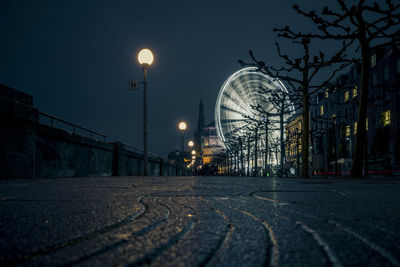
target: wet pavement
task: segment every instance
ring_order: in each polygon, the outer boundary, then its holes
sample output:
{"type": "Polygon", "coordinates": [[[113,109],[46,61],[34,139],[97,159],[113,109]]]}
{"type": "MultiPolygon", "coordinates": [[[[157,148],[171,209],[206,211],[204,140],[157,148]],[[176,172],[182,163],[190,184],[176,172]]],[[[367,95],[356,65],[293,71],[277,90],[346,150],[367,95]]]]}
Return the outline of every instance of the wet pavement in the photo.
{"type": "Polygon", "coordinates": [[[110,266],[138,266],[142,265],[163,266],[394,266],[400,266],[400,179],[370,179],[366,180],[218,177],[103,177],[99,178],[44,179],[34,180],[0,180],[0,265],[52,266],[57,265],[110,266]]]}

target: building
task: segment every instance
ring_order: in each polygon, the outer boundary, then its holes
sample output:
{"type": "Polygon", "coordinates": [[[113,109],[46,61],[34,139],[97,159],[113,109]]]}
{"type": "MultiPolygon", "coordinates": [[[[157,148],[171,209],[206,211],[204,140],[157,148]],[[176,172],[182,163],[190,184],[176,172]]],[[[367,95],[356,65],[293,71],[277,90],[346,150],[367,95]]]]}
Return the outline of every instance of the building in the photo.
{"type": "Polygon", "coordinates": [[[301,162],[302,158],[301,154],[302,140],[302,121],[303,123],[302,114],[302,110],[298,110],[296,114],[292,116],[288,119],[288,123],[285,125],[286,149],[286,162],[287,166],[291,166],[295,172],[296,175],[299,176],[301,171],[301,162]]]}
{"type": "MultiPolygon", "coordinates": [[[[351,168],[357,129],[359,94],[359,89],[361,80],[360,66],[356,64],[351,67],[349,72],[337,78],[333,87],[324,89],[315,94],[311,100],[311,135],[312,147],[311,152],[313,173],[323,175],[338,173],[346,176],[351,168]]],[[[372,51],[370,59],[370,78],[369,101],[366,125],[367,134],[366,151],[366,157],[370,174],[400,174],[400,135],[399,131],[400,115],[400,58],[397,44],[397,50],[390,46],[381,46],[372,51]]]]}
{"type": "Polygon", "coordinates": [[[205,126],[204,105],[201,98],[199,106],[199,114],[198,118],[197,127],[194,134],[196,157],[196,163],[198,172],[204,174],[221,174],[224,172],[224,168],[226,159],[226,155],[225,151],[222,146],[220,139],[217,135],[214,121],[205,126]]]}
{"type": "Polygon", "coordinates": [[[202,142],[202,157],[203,163],[204,165],[216,163],[221,157],[225,158],[225,151],[222,146],[222,144],[218,136],[217,135],[216,129],[214,121],[209,124],[203,128],[202,142]]]}

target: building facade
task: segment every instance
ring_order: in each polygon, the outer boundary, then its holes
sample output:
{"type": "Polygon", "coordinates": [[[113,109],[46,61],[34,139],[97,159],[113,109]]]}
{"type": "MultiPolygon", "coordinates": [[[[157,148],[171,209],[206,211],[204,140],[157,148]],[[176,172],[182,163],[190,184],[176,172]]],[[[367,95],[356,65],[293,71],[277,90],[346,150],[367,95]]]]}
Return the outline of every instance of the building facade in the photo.
{"type": "MultiPolygon", "coordinates": [[[[311,166],[314,175],[330,175],[336,173],[343,175],[348,174],[352,165],[352,161],[357,130],[359,95],[359,89],[361,81],[360,65],[356,64],[351,67],[349,72],[337,78],[334,86],[320,91],[311,99],[311,156],[311,166]]],[[[372,52],[370,58],[370,74],[369,103],[366,123],[367,137],[365,157],[370,174],[400,174],[400,135],[399,131],[400,109],[400,61],[398,49],[391,46],[381,46],[372,52]]]]}
{"type": "Polygon", "coordinates": [[[225,169],[226,158],[226,154],[223,148],[220,140],[217,134],[215,125],[214,121],[205,126],[204,105],[201,98],[199,106],[199,113],[196,130],[194,134],[194,138],[195,142],[194,149],[196,152],[196,167],[197,173],[201,174],[212,175],[223,174],[225,169]]]}
{"type": "Polygon", "coordinates": [[[302,121],[303,123],[302,114],[302,109],[294,115],[289,118],[288,122],[285,127],[286,147],[286,164],[292,168],[293,168],[291,174],[295,173],[299,177],[301,170],[301,164],[302,158],[301,154],[302,142],[302,121]]]}
{"type": "Polygon", "coordinates": [[[209,165],[218,164],[219,161],[221,161],[221,158],[225,158],[225,151],[222,146],[222,144],[217,134],[214,121],[203,128],[202,143],[203,150],[202,151],[202,155],[203,165],[209,165]]]}

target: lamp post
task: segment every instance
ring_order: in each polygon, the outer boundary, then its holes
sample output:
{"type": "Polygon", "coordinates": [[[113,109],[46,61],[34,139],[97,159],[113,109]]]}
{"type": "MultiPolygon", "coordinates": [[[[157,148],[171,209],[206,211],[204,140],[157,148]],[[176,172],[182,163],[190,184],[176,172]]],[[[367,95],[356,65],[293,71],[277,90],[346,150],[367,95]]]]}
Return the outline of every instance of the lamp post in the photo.
{"type": "MultiPolygon", "coordinates": [[[[196,169],[196,156],[192,154],[192,159],[191,163],[192,167],[192,171],[195,171],[196,169]]],[[[191,140],[188,142],[189,150],[193,149],[194,145],[194,142],[191,140]]]]}
{"type": "Polygon", "coordinates": [[[184,133],[187,128],[187,126],[186,122],[182,121],[180,123],[179,121],[178,127],[181,132],[181,137],[182,141],[181,144],[182,146],[181,145],[182,157],[182,165],[184,162],[184,133]]]}
{"type": "Polygon", "coordinates": [[[147,137],[148,132],[147,119],[147,70],[148,68],[152,63],[154,59],[152,52],[148,49],[143,49],[139,52],[138,56],[138,60],[139,62],[143,68],[144,79],[143,82],[144,87],[143,100],[143,123],[144,131],[143,129],[144,134],[143,138],[144,142],[144,176],[148,176],[148,158],[147,137]]]}

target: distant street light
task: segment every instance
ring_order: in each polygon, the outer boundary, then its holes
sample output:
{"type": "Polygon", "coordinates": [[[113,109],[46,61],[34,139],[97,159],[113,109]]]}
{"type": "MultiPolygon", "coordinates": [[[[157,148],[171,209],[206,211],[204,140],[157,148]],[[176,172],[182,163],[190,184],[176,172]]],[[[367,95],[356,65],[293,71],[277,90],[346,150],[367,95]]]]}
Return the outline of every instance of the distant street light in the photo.
{"type": "Polygon", "coordinates": [[[147,71],[148,67],[153,63],[154,57],[152,53],[149,49],[143,49],[139,52],[138,56],[138,60],[140,64],[141,64],[143,68],[144,80],[143,79],[144,91],[143,98],[144,104],[143,106],[144,128],[144,176],[148,176],[148,158],[147,137],[148,132],[147,119],[147,71]]]}
{"type": "Polygon", "coordinates": [[[183,122],[180,122],[178,126],[179,128],[179,130],[184,131],[186,130],[187,126],[186,122],[182,121],[183,122]]]}
{"type": "Polygon", "coordinates": [[[194,146],[194,142],[193,141],[189,141],[188,144],[190,148],[194,146]]]}
{"type": "Polygon", "coordinates": [[[192,155],[196,155],[196,151],[194,150],[192,150],[191,153],[192,155]]]}

